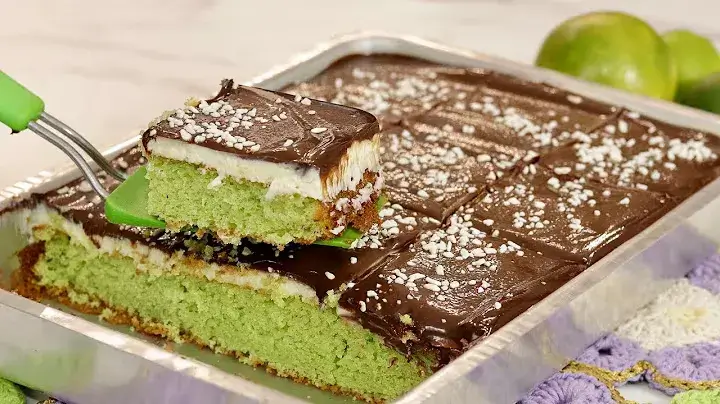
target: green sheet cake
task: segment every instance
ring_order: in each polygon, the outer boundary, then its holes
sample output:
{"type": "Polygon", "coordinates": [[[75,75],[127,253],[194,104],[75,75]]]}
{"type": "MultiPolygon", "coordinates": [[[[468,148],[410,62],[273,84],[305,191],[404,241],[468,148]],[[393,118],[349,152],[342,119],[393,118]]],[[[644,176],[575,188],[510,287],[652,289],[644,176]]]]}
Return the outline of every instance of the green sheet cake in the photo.
{"type": "MultiPolygon", "coordinates": [[[[397,56],[355,56],[338,61],[317,77],[285,90],[299,94],[296,98],[225,85],[219,97],[174,112],[147,130],[142,146],[125,152],[112,163],[129,171],[149,162],[152,208],[177,231],[151,230],[108,224],[103,215],[102,201],[80,180],[11,206],[0,217],[20,224],[31,243],[19,253],[22,263],[13,288],[31,299],[52,299],[113,322],[132,325],[137,331],[203,347],[303,383],[372,402],[384,402],[399,397],[598,260],[716,177],[718,143],[716,138],[688,129],[678,128],[550,87],[486,71],[453,68],[397,56]],[[285,142],[266,144],[239,134],[271,131],[273,124],[299,136],[310,135],[351,168],[348,182],[328,182],[338,164],[291,166],[273,153],[303,155],[314,146],[285,142]],[[359,212],[378,198],[380,164],[387,201],[349,249],[298,243],[324,238],[335,225],[361,226],[350,213],[343,224],[332,222],[331,205],[356,204],[359,212]],[[239,124],[231,151],[224,127],[208,123],[225,118],[239,124]],[[318,98],[366,110],[380,118],[381,132],[369,114],[304,99],[318,98]],[[223,132],[214,138],[199,133],[198,126],[223,132]],[[265,105],[255,111],[242,105],[251,98],[265,105]],[[290,182],[272,185],[281,178],[293,178],[290,182]],[[315,212],[327,212],[317,223],[315,212]],[[377,145],[378,163],[372,151],[377,145]]],[[[103,179],[108,187],[116,186],[112,179],[103,179]]]]}

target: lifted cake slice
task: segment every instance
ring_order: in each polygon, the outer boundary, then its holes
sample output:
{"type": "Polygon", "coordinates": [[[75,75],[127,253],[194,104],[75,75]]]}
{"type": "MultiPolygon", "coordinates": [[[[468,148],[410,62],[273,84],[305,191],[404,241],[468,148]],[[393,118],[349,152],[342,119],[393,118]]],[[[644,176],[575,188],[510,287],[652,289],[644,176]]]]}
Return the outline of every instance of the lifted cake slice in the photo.
{"type": "Polygon", "coordinates": [[[163,116],[142,135],[142,143],[148,159],[149,212],[164,220],[171,231],[192,228],[215,233],[223,242],[238,244],[242,238],[282,246],[292,242],[306,244],[335,237],[350,227],[364,231],[378,220],[375,204],[382,186],[379,157],[378,122],[374,116],[361,110],[254,88],[236,85],[228,79],[212,100],[188,102],[186,106],[163,116]]]}

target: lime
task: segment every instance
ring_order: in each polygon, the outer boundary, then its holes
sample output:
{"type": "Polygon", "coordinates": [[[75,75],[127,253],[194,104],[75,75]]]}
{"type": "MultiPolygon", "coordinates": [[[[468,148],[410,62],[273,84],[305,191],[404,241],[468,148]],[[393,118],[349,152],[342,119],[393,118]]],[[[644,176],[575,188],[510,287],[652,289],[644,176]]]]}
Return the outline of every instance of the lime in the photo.
{"type": "Polygon", "coordinates": [[[672,55],[678,74],[678,87],[676,98],[681,99],[685,97],[687,92],[697,81],[704,78],[709,75],[720,71],[720,55],[710,40],[687,30],[676,30],[665,33],[663,37],[672,55]]]}
{"type": "Polygon", "coordinates": [[[703,110],[720,114],[720,73],[715,73],[695,83],[687,92],[682,100],[683,104],[703,110]]]}
{"type": "Polygon", "coordinates": [[[536,60],[537,65],[591,81],[636,93],[669,100],[674,98],[676,87],[676,71],[668,48],[662,39],[651,26],[636,17],[618,12],[594,12],[572,18],[562,23],[551,32],[545,40],[536,60]]]}
{"type": "Polygon", "coordinates": [[[16,385],[9,381],[4,379],[0,379],[0,403],[7,404],[25,404],[26,400],[25,395],[16,385]]]}

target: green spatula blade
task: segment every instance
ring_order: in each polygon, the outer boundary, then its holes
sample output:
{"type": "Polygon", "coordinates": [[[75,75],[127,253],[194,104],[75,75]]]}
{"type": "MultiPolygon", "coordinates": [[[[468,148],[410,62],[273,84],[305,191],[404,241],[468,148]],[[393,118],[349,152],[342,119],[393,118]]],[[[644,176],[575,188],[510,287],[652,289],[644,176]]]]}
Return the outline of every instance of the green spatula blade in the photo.
{"type": "Polygon", "coordinates": [[[165,228],[166,224],[161,220],[149,214],[147,210],[149,185],[146,176],[147,171],[145,167],[140,167],[111,193],[105,202],[105,213],[108,221],[115,224],[122,224],[134,226],[154,228],[165,228]]]}

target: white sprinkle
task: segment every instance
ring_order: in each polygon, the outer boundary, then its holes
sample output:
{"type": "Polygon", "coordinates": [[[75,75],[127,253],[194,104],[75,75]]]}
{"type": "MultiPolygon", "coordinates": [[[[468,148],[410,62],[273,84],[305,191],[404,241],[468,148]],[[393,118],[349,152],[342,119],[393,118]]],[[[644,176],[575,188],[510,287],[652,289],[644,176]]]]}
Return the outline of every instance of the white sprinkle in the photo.
{"type": "Polygon", "coordinates": [[[293,144],[295,142],[291,139],[287,139],[284,143],[284,146],[287,147],[293,144]]]}
{"type": "Polygon", "coordinates": [[[504,202],[508,205],[516,206],[520,205],[520,201],[515,197],[512,197],[507,200],[504,202]]]}
{"type": "Polygon", "coordinates": [[[424,288],[435,292],[440,292],[441,290],[442,289],[438,286],[434,284],[430,283],[427,283],[423,285],[424,288]]]}
{"type": "Polygon", "coordinates": [[[490,219],[486,219],[482,221],[482,223],[488,226],[492,226],[494,224],[494,220],[490,219]]]}
{"type": "Polygon", "coordinates": [[[623,120],[619,120],[618,123],[618,130],[622,133],[628,133],[628,123],[623,120]]]}
{"type": "Polygon", "coordinates": [[[499,309],[498,310],[502,307],[502,304],[499,302],[495,302],[494,305],[495,309],[499,309]]]}
{"type": "Polygon", "coordinates": [[[352,264],[356,264],[358,261],[357,257],[350,257],[350,263],[352,264]]]}
{"type": "Polygon", "coordinates": [[[211,181],[208,185],[207,188],[210,189],[215,189],[221,186],[223,181],[224,177],[223,175],[219,175],[211,181]]]}
{"type": "Polygon", "coordinates": [[[316,113],[316,111],[314,110],[309,110],[306,112],[310,115],[315,115],[316,113]]]}
{"type": "Polygon", "coordinates": [[[620,201],[619,204],[624,205],[628,205],[630,201],[628,197],[626,197],[620,201]]]}
{"type": "Polygon", "coordinates": [[[325,276],[329,279],[331,280],[335,279],[335,275],[329,272],[325,272],[325,276]]]}
{"type": "Polygon", "coordinates": [[[575,95],[568,95],[567,98],[568,101],[574,104],[579,104],[583,102],[583,98],[579,96],[575,95]]]}
{"type": "Polygon", "coordinates": [[[361,312],[366,312],[366,305],[364,301],[360,301],[359,303],[361,312]]]}
{"type": "Polygon", "coordinates": [[[481,154],[476,157],[476,160],[480,163],[488,162],[492,161],[492,157],[489,155],[485,154],[481,154]]]}
{"type": "Polygon", "coordinates": [[[319,134],[324,132],[327,131],[327,128],[321,127],[311,128],[311,133],[315,134],[319,134]]]}
{"type": "Polygon", "coordinates": [[[256,144],[252,146],[251,145],[250,149],[252,152],[256,152],[260,150],[260,145],[256,144]]]}
{"type": "Polygon", "coordinates": [[[571,173],[572,172],[572,168],[570,167],[556,167],[555,169],[554,167],[554,172],[559,175],[566,175],[571,173]]]}
{"type": "Polygon", "coordinates": [[[303,98],[305,99],[302,99],[300,103],[307,106],[311,105],[311,100],[307,98],[303,98]]]}

